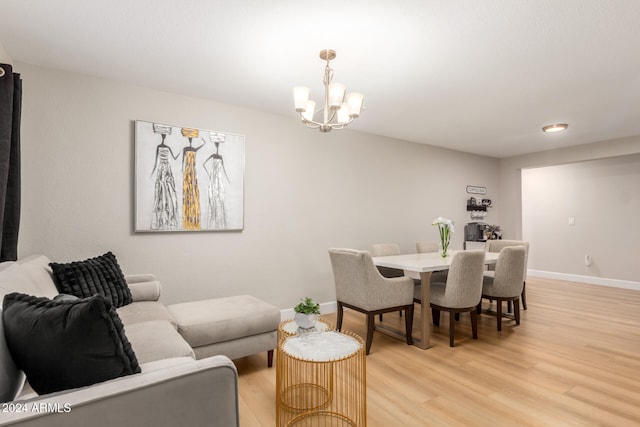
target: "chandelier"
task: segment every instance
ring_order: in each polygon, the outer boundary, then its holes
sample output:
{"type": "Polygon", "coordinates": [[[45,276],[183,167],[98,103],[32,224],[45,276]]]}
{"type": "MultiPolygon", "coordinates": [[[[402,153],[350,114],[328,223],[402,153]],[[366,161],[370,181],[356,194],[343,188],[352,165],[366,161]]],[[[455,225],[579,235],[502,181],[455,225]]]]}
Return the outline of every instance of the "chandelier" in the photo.
{"type": "Polygon", "coordinates": [[[355,119],[359,117],[364,99],[364,95],[360,93],[350,93],[345,95],[347,87],[343,84],[331,82],[333,78],[333,71],[330,67],[330,61],[336,58],[336,53],[334,50],[327,49],[320,51],[319,57],[326,62],[323,82],[325,91],[323,108],[317,111],[317,113],[322,112],[322,121],[318,121],[314,120],[316,104],[314,100],[310,100],[310,88],[299,86],[293,88],[295,108],[299,114],[302,121],[307,127],[314,129],[318,129],[322,132],[328,132],[334,129],[342,129],[355,119]]]}

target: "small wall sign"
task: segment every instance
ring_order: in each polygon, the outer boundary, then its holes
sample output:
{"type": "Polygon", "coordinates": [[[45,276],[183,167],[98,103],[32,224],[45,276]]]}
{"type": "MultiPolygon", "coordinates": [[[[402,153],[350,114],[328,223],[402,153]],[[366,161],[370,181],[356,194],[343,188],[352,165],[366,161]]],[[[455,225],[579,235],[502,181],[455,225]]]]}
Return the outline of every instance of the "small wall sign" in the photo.
{"type": "Polygon", "coordinates": [[[488,192],[487,191],[486,187],[474,186],[467,186],[466,188],[466,192],[469,194],[477,194],[484,195],[488,192]]]}

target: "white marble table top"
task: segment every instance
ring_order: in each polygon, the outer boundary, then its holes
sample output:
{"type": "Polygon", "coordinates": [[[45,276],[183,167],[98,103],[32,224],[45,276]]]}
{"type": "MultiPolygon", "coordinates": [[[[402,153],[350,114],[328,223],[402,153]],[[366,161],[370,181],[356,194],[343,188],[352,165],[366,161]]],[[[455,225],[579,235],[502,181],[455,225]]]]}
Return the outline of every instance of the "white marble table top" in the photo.
{"type": "Polygon", "coordinates": [[[317,320],[315,326],[311,328],[307,329],[299,328],[295,320],[291,319],[291,320],[283,325],[282,330],[291,335],[304,333],[323,332],[329,330],[329,325],[321,320],[317,320]]]}
{"type": "MultiPolygon", "coordinates": [[[[376,266],[386,267],[421,273],[424,272],[430,272],[449,269],[453,258],[455,254],[463,251],[450,251],[448,256],[443,258],[439,253],[422,253],[399,255],[372,257],[373,261],[376,266]]],[[[495,264],[499,254],[491,252],[485,252],[485,264],[495,264]]]]}
{"type": "Polygon", "coordinates": [[[282,350],[295,357],[313,361],[324,362],[343,358],[351,355],[358,351],[361,347],[361,343],[351,336],[334,331],[328,331],[294,336],[286,338],[282,346],[282,350]]]}

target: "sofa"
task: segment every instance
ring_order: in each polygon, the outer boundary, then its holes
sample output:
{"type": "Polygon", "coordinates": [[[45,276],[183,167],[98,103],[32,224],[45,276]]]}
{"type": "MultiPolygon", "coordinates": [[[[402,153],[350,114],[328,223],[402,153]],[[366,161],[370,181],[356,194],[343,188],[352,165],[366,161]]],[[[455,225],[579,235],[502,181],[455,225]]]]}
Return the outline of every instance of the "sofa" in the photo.
{"type": "MultiPolygon", "coordinates": [[[[139,372],[86,386],[38,395],[31,390],[25,376],[14,361],[8,347],[0,308],[0,402],[0,425],[33,426],[167,426],[183,425],[194,426],[239,426],[237,370],[231,359],[268,350],[268,362],[271,366],[280,314],[277,308],[247,295],[183,303],[166,306],[160,302],[161,284],[153,274],[123,275],[131,294],[132,302],[115,310],[139,365],[139,372]]],[[[59,294],[49,265],[51,261],[45,255],[35,255],[19,261],[0,263],[0,300],[14,292],[52,299],[59,294]]]]}

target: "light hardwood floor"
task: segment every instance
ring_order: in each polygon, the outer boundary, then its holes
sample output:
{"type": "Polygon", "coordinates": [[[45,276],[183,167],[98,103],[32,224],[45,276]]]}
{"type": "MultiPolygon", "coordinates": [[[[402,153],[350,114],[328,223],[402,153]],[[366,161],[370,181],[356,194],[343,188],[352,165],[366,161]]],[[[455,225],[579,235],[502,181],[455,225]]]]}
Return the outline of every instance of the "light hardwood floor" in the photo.
{"type": "MultiPolygon", "coordinates": [[[[527,283],[528,311],[521,310],[522,319],[520,327],[511,320],[503,320],[503,332],[496,332],[496,318],[486,313],[479,317],[478,340],[472,340],[469,315],[464,313],[456,326],[456,347],[448,347],[448,315],[442,312],[441,327],[433,327],[432,348],[423,350],[376,332],[370,354],[367,358],[367,418],[369,427],[418,426],[640,426],[640,291],[635,291],[529,277],[527,283]]],[[[275,426],[275,367],[267,369],[265,354],[236,360],[239,376],[241,426],[275,426]]],[[[364,315],[346,310],[343,328],[364,337],[366,329],[364,315]]],[[[384,315],[384,322],[402,327],[398,313],[384,315]]],[[[335,322],[335,313],[325,316],[335,322]]]]}

